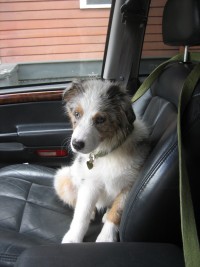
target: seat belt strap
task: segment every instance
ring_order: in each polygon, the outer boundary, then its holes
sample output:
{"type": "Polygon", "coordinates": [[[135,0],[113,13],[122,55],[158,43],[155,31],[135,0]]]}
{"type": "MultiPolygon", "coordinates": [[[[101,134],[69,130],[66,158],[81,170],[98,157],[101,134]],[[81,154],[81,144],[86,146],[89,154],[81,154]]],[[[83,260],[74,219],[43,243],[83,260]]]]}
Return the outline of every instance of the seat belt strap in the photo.
{"type": "MultiPolygon", "coordinates": [[[[197,83],[200,78],[200,63],[198,63],[190,73],[185,81],[183,85],[179,99],[178,108],[177,129],[178,141],[179,163],[179,186],[180,202],[181,224],[181,228],[183,244],[183,248],[185,263],[185,267],[200,267],[200,251],[198,238],[193,206],[191,194],[190,190],[189,179],[187,173],[182,147],[181,124],[181,116],[186,106],[190,99],[195,87],[197,83]]],[[[136,93],[132,98],[132,102],[134,102],[138,99],[149,89],[152,84],[167,65],[171,62],[178,61],[182,61],[183,57],[182,53],[172,58],[158,66],[147,78],[139,88],[136,93]]],[[[200,53],[190,53],[190,60],[195,61],[200,61],[200,53]]]]}
{"type": "Polygon", "coordinates": [[[183,243],[183,248],[185,263],[185,267],[200,267],[200,250],[198,237],[195,219],[193,206],[188,175],[187,173],[183,150],[182,147],[181,122],[181,117],[185,108],[191,97],[195,87],[197,83],[200,78],[200,64],[199,62],[190,73],[184,83],[179,99],[178,111],[177,126],[178,141],[179,161],[179,182],[180,202],[181,224],[182,239],[183,243]]]}
{"type": "Polygon", "coordinates": [[[134,102],[142,96],[150,87],[159,75],[170,62],[182,61],[183,57],[183,55],[181,54],[179,54],[175,56],[166,61],[161,64],[156,68],[154,70],[144,81],[138,89],[134,95],[132,99],[132,102],[134,102]]]}
{"type": "MultiPolygon", "coordinates": [[[[183,54],[178,54],[173,57],[159,65],[144,81],[138,89],[134,95],[132,99],[132,103],[133,102],[140,98],[150,87],[156,79],[164,69],[170,62],[183,61],[183,54]]],[[[190,53],[189,58],[189,60],[194,61],[200,61],[200,53],[190,53]]]]}

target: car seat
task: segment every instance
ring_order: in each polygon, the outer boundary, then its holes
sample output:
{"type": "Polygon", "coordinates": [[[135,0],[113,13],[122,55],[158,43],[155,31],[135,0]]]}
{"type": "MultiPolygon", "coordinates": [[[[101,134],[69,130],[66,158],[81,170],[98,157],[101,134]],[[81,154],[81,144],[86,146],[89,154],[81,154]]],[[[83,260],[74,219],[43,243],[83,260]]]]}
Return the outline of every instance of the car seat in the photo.
{"type": "MultiPolygon", "coordinates": [[[[182,86],[187,76],[193,68],[195,63],[187,61],[169,63],[146,93],[138,100],[133,105],[136,115],[142,118],[147,124],[150,129],[151,152],[141,171],[137,181],[133,187],[123,213],[119,231],[119,243],[101,244],[88,243],[59,245],[60,241],[70,224],[73,211],[59,201],[54,192],[53,186],[53,178],[55,170],[45,167],[24,164],[5,167],[0,170],[0,266],[14,266],[17,259],[16,267],[31,266],[131,266],[184,266],[181,245],[178,179],[178,167],[177,134],[176,129],[178,101],[182,86]]],[[[200,6],[198,0],[183,0],[180,5],[180,0],[169,0],[165,6],[163,20],[163,39],[168,45],[191,46],[200,44],[200,6]]],[[[193,96],[185,113],[182,131],[184,135],[187,163],[189,174],[192,178],[191,182],[195,208],[199,202],[197,179],[200,169],[199,159],[200,113],[200,81],[196,87],[193,96]]],[[[92,223],[84,241],[94,241],[102,225],[100,217],[92,223]]],[[[199,230],[200,219],[197,214],[196,219],[199,230]]]]}

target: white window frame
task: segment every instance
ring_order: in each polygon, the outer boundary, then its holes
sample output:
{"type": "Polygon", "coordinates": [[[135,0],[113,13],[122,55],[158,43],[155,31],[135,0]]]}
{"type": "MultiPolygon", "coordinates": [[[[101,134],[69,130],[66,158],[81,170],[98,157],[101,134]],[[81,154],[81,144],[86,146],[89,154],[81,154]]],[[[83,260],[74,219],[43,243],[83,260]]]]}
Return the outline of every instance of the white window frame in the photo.
{"type": "Polygon", "coordinates": [[[80,0],[80,8],[82,9],[97,8],[110,8],[111,6],[111,4],[87,4],[87,0],[80,0]]]}

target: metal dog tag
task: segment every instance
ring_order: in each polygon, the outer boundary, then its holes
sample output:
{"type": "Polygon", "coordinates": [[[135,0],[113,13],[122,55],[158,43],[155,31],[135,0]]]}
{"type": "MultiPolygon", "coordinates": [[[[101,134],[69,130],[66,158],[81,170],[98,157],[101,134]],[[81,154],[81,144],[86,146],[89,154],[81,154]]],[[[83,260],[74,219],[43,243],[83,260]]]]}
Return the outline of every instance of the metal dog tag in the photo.
{"type": "Polygon", "coordinates": [[[93,163],[91,161],[87,161],[87,166],[90,171],[93,167],[93,163]]]}
{"type": "Polygon", "coordinates": [[[94,165],[93,165],[95,157],[92,153],[89,155],[89,159],[86,163],[89,170],[91,170],[92,169],[94,165]]]}

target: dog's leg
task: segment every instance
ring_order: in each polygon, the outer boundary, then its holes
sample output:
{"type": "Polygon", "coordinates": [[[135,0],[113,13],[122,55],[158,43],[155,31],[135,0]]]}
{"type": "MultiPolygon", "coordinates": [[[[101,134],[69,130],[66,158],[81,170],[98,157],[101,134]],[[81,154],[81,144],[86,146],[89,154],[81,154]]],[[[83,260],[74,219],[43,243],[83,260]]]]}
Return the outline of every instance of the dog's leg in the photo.
{"type": "Polygon", "coordinates": [[[112,205],[110,209],[108,209],[108,210],[104,216],[104,225],[98,237],[97,238],[96,242],[116,242],[117,240],[117,236],[120,222],[123,209],[128,195],[130,190],[129,188],[122,190],[122,192],[117,196],[112,205]]]}
{"type": "Polygon", "coordinates": [[[110,209],[108,207],[102,218],[102,223],[104,224],[106,221],[107,215],[110,209]]]}
{"type": "Polygon", "coordinates": [[[77,196],[77,188],[73,183],[73,182],[70,176],[70,167],[64,167],[57,171],[54,181],[54,187],[59,198],[65,203],[74,208],[76,204],[77,196]]]}
{"type": "Polygon", "coordinates": [[[91,216],[93,212],[100,193],[100,189],[98,189],[98,185],[95,185],[95,189],[93,184],[90,184],[86,183],[81,186],[78,192],[77,200],[73,219],[69,230],[65,235],[63,238],[62,243],[75,243],[82,242],[84,236],[89,226],[90,220],[91,220],[91,216]]]}
{"type": "Polygon", "coordinates": [[[96,211],[97,213],[96,207],[91,214],[90,219],[90,221],[94,221],[96,216],[96,211]]]}

